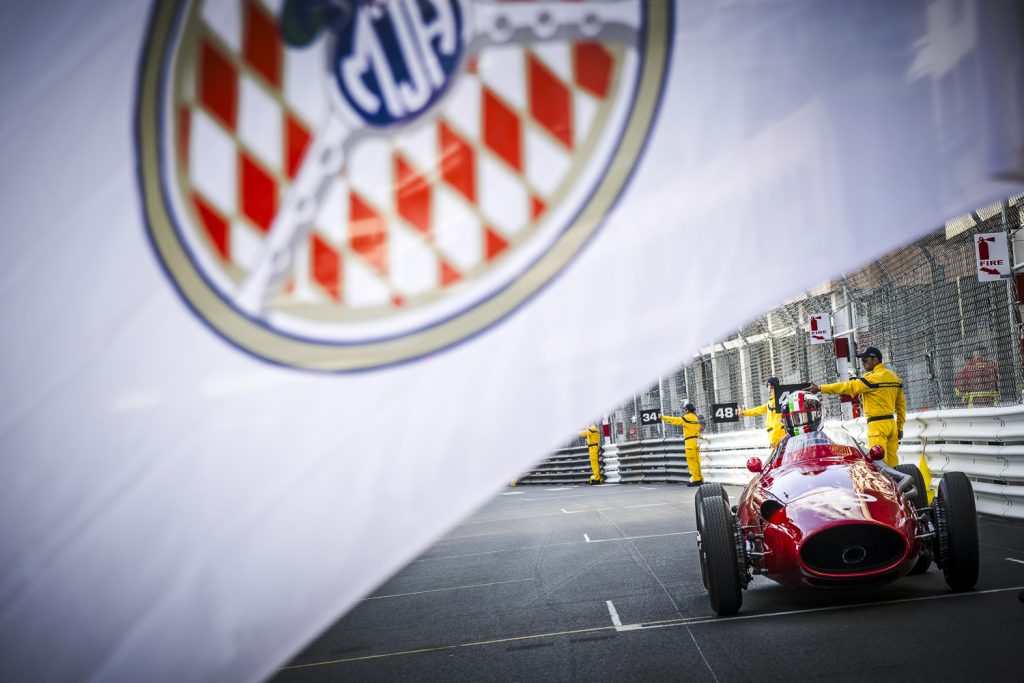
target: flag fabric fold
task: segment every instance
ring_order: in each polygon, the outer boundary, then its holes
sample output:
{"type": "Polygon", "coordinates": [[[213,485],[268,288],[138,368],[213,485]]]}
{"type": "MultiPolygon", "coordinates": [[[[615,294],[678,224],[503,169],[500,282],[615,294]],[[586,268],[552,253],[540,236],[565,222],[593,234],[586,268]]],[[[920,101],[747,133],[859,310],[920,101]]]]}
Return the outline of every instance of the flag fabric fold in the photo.
{"type": "Polygon", "coordinates": [[[1023,177],[1021,8],[1017,2],[810,0],[786,3],[632,0],[598,3],[348,2],[323,15],[300,13],[309,3],[254,0],[64,3],[60,10],[14,1],[0,9],[0,163],[5,227],[0,235],[0,312],[4,333],[0,427],[0,677],[13,680],[121,679],[254,680],[266,675],[505,484],[619,400],[685,361],[693,351],[804,288],[869,261],[969,209],[1020,191],[1023,177]]]}

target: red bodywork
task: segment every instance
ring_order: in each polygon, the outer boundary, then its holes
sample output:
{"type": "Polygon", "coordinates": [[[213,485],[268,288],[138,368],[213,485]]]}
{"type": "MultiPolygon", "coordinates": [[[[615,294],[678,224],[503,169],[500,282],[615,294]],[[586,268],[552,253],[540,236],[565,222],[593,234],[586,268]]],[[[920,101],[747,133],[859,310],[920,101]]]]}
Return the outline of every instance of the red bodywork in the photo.
{"type": "Polygon", "coordinates": [[[737,516],[751,552],[752,570],[785,585],[841,586],[886,582],[907,575],[924,547],[918,536],[919,523],[911,504],[894,482],[850,439],[850,445],[842,445],[818,432],[789,438],[743,491],[737,507],[737,516]]]}

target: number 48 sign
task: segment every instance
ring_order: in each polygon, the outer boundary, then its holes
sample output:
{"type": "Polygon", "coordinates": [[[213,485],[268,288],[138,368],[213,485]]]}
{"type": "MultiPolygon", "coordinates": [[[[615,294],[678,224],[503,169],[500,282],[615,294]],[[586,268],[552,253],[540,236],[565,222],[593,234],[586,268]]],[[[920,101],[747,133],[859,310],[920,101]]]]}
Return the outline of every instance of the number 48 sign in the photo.
{"type": "Polygon", "coordinates": [[[721,403],[712,405],[712,422],[717,423],[738,422],[739,418],[738,403],[721,403]]]}

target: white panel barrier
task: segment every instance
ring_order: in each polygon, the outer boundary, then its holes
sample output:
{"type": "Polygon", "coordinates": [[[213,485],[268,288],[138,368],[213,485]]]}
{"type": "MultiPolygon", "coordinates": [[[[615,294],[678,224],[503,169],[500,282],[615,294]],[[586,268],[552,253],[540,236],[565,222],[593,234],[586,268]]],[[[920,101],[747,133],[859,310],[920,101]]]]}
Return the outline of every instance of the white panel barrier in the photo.
{"type": "Polygon", "coordinates": [[[744,486],[753,476],[746,468],[746,461],[754,455],[764,461],[770,453],[767,436],[764,428],[745,431],[711,435],[707,436],[701,446],[702,471],[705,480],[744,486]]]}
{"type": "MultiPolygon", "coordinates": [[[[923,454],[932,477],[932,490],[936,489],[945,471],[963,471],[973,482],[978,512],[1002,518],[1024,520],[1024,406],[918,412],[908,415],[898,455],[901,462],[919,465],[923,454]]],[[[672,482],[689,482],[682,438],[648,440],[605,446],[602,455],[602,470],[607,483],[672,482]]],[[[755,456],[765,459],[769,453],[763,428],[708,436],[701,444],[702,468],[705,480],[744,486],[752,476],[745,468],[748,457],[755,456]]],[[[586,483],[591,473],[585,446],[560,450],[521,479],[523,483],[586,483]]],[[[843,427],[862,443],[866,443],[866,422],[862,419],[832,425],[843,427]]]]}
{"type": "Polygon", "coordinates": [[[562,484],[587,483],[591,474],[588,448],[583,446],[562,449],[540,463],[532,470],[521,476],[517,481],[521,484],[562,484]]]}

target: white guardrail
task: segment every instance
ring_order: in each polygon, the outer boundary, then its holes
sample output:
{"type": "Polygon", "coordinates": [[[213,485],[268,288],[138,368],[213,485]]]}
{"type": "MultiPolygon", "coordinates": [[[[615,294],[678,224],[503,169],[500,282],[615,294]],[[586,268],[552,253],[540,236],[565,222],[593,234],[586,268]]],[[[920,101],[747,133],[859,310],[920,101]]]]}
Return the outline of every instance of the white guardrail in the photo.
{"type": "MultiPolygon", "coordinates": [[[[908,414],[898,455],[900,462],[918,465],[923,454],[930,471],[934,491],[945,471],[962,471],[972,480],[979,513],[1007,519],[1024,520],[1024,406],[1008,407],[929,411],[908,414]]],[[[681,439],[650,439],[603,447],[601,466],[607,483],[684,482],[690,480],[681,439]]],[[[755,456],[765,459],[769,453],[764,428],[707,436],[701,447],[702,470],[705,480],[743,486],[753,477],[745,468],[748,457],[755,456]]],[[[577,447],[561,450],[519,479],[523,483],[585,483],[591,474],[586,448],[577,447]]],[[[862,443],[866,443],[866,422],[862,419],[831,423],[843,427],[862,443]]]]}

